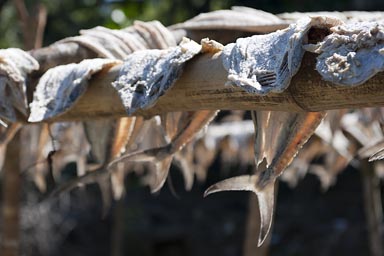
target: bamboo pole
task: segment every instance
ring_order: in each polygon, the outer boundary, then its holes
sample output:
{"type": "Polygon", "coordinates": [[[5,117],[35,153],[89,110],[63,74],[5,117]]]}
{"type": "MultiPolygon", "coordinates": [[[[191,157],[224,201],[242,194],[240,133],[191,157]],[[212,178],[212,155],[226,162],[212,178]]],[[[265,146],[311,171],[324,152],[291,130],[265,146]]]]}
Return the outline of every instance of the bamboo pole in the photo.
{"type": "MultiPolygon", "coordinates": [[[[384,106],[384,91],[382,87],[384,80],[384,72],[379,73],[364,84],[354,87],[340,86],[324,81],[315,69],[315,54],[305,53],[299,72],[294,76],[288,89],[281,93],[275,93],[265,96],[259,96],[248,93],[239,88],[229,86],[225,86],[227,74],[223,66],[219,55],[204,54],[196,57],[187,64],[182,75],[168,92],[160,98],[156,105],[151,108],[137,112],[136,115],[141,115],[147,117],[162,113],[175,111],[212,110],[216,109],[229,110],[270,110],[295,112],[306,111],[317,111],[348,108],[355,108],[384,106]]],[[[117,93],[111,84],[117,77],[119,70],[119,65],[104,73],[96,75],[90,81],[89,88],[83,97],[75,104],[73,108],[63,115],[51,121],[58,121],[79,120],[108,117],[120,117],[126,115],[117,93]]]]}

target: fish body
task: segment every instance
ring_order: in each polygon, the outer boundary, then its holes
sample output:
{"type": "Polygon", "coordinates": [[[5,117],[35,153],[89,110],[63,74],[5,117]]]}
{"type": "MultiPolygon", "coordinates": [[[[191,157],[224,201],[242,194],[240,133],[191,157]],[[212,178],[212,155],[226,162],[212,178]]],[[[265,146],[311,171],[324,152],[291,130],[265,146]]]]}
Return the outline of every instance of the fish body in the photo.
{"type": "Polygon", "coordinates": [[[156,168],[155,181],[151,186],[151,191],[156,192],[161,189],[168,175],[170,166],[174,155],[178,152],[200,132],[205,127],[211,122],[216,115],[218,111],[204,110],[199,111],[180,113],[169,113],[162,117],[165,134],[164,134],[169,143],[164,146],[142,150],[127,154],[121,156],[112,161],[108,166],[109,169],[114,167],[117,164],[121,162],[153,162],[156,168]]]}
{"type": "Polygon", "coordinates": [[[291,162],[300,149],[311,136],[325,115],[325,112],[316,112],[296,113],[269,111],[251,111],[255,129],[255,140],[254,153],[256,165],[256,172],[252,175],[246,175],[230,178],[217,183],[208,188],[205,193],[205,196],[216,192],[227,191],[252,191],[258,196],[260,215],[260,231],[258,243],[260,247],[265,240],[270,230],[274,213],[275,185],[276,179],[282,174],[285,169],[291,162]]]}

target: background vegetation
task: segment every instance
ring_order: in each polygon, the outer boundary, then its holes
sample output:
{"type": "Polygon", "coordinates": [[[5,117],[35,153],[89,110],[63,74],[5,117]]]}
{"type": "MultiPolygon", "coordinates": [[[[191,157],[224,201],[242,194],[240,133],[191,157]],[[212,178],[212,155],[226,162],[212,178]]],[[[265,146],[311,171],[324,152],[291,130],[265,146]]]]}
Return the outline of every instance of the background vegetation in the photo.
{"type": "MultiPolygon", "coordinates": [[[[299,0],[187,0],[98,0],[25,0],[28,9],[33,15],[38,3],[43,4],[47,9],[48,16],[44,39],[44,45],[47,45],[65,37],[78,34],[78,30],[89,28],[100,25],[112,28],[120,28],[128,26],[136,19],[146,21],[157,19],[165,25],[169,25],[177,23],[193,17],[203,12],[229,8],[234,5],[239,5],[251,7],[274,13],[289,12],[320,11],[324,10],[331,11],[356,10],[364,10],[371,11],[384,9],[384,2],[379,0],[341,0],[337,1],[329,0],[313,1],[299,0]]],[[[2,36],[0,39],[0,48],[15,47],[22,47],[21,32],[16,11],[12,0],[0,0],[0,7],[1,12],[0,19],[0,29],[2,36]]]]}

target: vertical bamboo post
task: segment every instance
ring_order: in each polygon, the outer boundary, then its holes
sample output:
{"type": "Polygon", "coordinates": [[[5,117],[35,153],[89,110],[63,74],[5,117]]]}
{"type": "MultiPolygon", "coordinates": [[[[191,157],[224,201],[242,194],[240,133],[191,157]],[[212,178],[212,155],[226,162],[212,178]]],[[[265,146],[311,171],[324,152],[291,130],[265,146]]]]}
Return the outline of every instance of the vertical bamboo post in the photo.
{"type": "Polygon", "coordinates": [[[381,197],[380,185],[380,181],[379,177],[375,174],[373,164],[365,160],[361,160],[362,164],[361,173],[363,186],[364,200],[364,206],[366,217],[368,233],[370,254],[372,256],[380,256],[384,255],[383,246],[383,234],[382,230],[383,220],[383,213],[381,197]]]}
{"type": "Polygon", "coordinates": [[[20,229],[19,216],[21,184],[21,178],[19,170],[20,144],[20,137],[19,131],[8,145],[3,169],[2,192],[3,207],[2,208],[2,235],[0,251],[0,255],[5,256],[15,256],[19,255],[20,250],[19,227],[20,229]]]}
{"type": "Polygon", "coordinates": [[[112,214],[113,222],[111,234],[111,256],[121,256],[124,254],[122,250],[123,250],[122,245],[123,245],[124,231],[124,195],[123,197],[116,201],[115,207],[113,209],[113,216],[112,214]]]}

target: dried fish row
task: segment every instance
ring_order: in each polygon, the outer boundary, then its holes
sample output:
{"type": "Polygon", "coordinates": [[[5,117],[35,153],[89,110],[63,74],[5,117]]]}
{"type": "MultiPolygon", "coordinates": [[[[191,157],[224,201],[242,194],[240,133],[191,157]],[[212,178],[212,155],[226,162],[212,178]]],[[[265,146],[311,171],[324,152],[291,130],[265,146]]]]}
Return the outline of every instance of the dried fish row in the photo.
{"type": "Polygon", "coordinates": [[[30,105],[31,113],[28,120],[30,122],[40,122],[47,119],[52,118],[63,113],[73,106],[74,103],[83,95],[87,88],[89,79],[95,74],[103,70],[107,70],[120,63],[120,61],[108,59],[91,59],[87,60],[84,60],[78,64],[71,64],[58,66],[49,70],[41,77],[34,93],[34,99],[30,105]]]}

